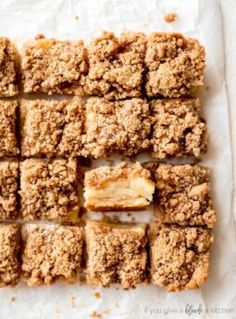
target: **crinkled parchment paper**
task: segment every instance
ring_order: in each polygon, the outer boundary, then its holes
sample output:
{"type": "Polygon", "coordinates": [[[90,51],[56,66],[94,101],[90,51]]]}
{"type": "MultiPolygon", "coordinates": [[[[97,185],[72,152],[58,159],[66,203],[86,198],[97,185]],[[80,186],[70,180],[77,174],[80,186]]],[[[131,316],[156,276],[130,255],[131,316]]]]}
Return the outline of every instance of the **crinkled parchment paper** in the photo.
{"type": "Polygon", "coordinates": [[[110,318],[114,319],[121,318],[131,319],[154,318],[236,318],[236,249],[235,232],[233,224],[232,199],[233,184],[231,150],[227,99],[225,87],[223,44],[222,38],[221,19],[217,1],[211,0],[87,0],[76,1],[70,0],[0,0],[0,34],[12,38],[20,48],[24,40],[32,38],[38,33],[51,37],[66,39],[82,38],[86,41],[100,34],[101,30],[110,30],[118,33],[124,30],[134,30],[146,32],[155,31],[179,31],[189,36],[197,37],[205,45],[207,54],[206,87],[201,90],[201,97],[203,108],[203,112],[208,124],[210,135],[209,153],[203,158],[203,164],[211,168],[213,176],[213,191],[218,217],[218,223],[215,229],[215,240],[212,250],[211,266],[209,279],[202,289],[177,293],[167,293],[162,289],[153,286],[145,287],[140,287],[134,290],[124,291],[118,286],[107,289],[101,289],[85,286],[56,284],[50,287],[28,288],[23,284],[14,289],[0,289],[0,319],[62,319],[110,318]],[[178,15],[177,22],[170,24],[166,23],[163,18],[164,14],[174,12],[178,15]]]}

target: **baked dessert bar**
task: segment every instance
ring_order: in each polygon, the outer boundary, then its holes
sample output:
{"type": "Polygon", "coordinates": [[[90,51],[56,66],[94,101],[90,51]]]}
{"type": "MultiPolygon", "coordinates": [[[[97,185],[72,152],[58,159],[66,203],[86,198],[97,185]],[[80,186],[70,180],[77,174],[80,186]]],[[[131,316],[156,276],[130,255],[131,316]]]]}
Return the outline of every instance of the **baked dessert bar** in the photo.
{"type": "Polygon", "coordinates": [[[53,39],[47,39],[42,36],[37,36],[35,40],[25,43],[22,54],[22,80],[24,93],[32,93],[41,92],[51,94],[69,94],[84,95],[84,88],[86,76],[88,71],[87,58],[87,52],[82,41],[61,41],[53,39]]]}
{"type": "Polygon", "coordinates": [[[14,46],[10,41],[9,39],[2,37],[0,37],[0,97],[12,97],[18,94],[19,91],[18,86],[17,80],[18,62],[18,55],[16,50],[14,46]]]}
{"type": "Polygon", "coordinates": [[[81,265],[83,245],[83,231],[81,227],[73,226],[45,225],[41,225],[25,224],[22,230],[24,244],[22,256],[22,266],[23,276],[26,280],[29,286],[49,285],[58,279],[62,279],[68,282],[74,282],[76,279],[76,275],[81,271],[81,265]]]}
{"type": "Polygon", "coordinates": [[[160,96],[173,98],[174,97],[179,97],[193,93],[196,89],[204,84],[203,78],[205,66],[205,50],[196,39],[186,38],[183,35],[175,33],[152,33],[147,39],[147,47],[145,59],[145,65],[147,69],[146,90],[147,95],[151,97],[160,96]]]}
{"type": "Polygon", "coordinates": [[[151,122],[148,102],[144,100],[136,98],[125,100],[112,102],[102,98],[94,97],[88,99],[86,106],[86,122],[85,126],[86,134],[86,140],[84,148],[85,155],[95,157],[93,158],[105,157],[113,153],[118,153],[129,156],[139,153],[147,149],[149,145],[149,136],[151,128],[151,122]]]}
{"type": "Polygon", "coordinates": [[[1,219],[5,219],[16,218],[18,209],[17,204],[17,192],[18,188],[19,170],[19,163],[16,161],[10,161],[5,160],[0,162],[0,217],[1,219]]]}
{"type": "Polygon", "coordinates": [[[20,153],[17,145],[16,130],[16,114],[17,110],[18,102],[13,100],[8,100],[0,99],[0,157],[15,156],[20,153]]]}
{"type": "Polygon", "coordinates": [[[197,99],[164,99],[162,100],[154,100],[150,103],[152,112],[153,122],[151,142],[153,151],[153,157],[160,159],[164,159],[170,157],[180,157],[193,156],[198,159],[207,149],[207,130],[205,122],[200,116],[200,101],[197,99]]]}
{"type": "Polygon", "coordinates": [[[182,165],[160,164],[153,171],[156,184],[157,200],[157,208],[164,223],[176,223],[182,225],[194,226],[199,225],[205,225],[212,229],[216,221],[216,213],[214,210],[210,192],[210,173],[208,169],[197,165],[187,165],[189,164],[182,165]]]}
{"type": "Polygon", "coordinates": [[[89,71],[87,81],[87,92],[92,95],[104,96],[108,99],[123,99],[129,97],[140,97],[142,92],[142,78],[144,70],[144,61],[146,45],[146,39],[143,33],[128,32],[124,33],[118,38],[112,33],[108,32],[104,32],[101,37],[97,38],[91,42],[88,48],[89,64],[89,71]]]}
{"type": "Polygon", "coordinates": [[[64,157],[73,157],[81,155],[82,145],[82,140],[84,121],[84,111],[82,102],[80,98],[76,97],[74,98],[60,101],[38,100],[23,100],[21,104],[21,147],[22,155],[26,157],[34,156],[35,157],[55,157],[59,156],[64,157]]]}
{"type": "Polygon", "coordinates": [[[154,223],[150,226],[149,233],[150,254],[151,262],[151,276],[152,284],[164,287],[169,291],[178,291],[198,288],[204,284],[208,277],[210,253],[209,250],[213,240],[213,236],[211,230],[203,227],[184,227],[173,225],[169,225],[154,223]]]}
{"type": "Polygon", "coordinates": [[[11,287],[16,286],[19,280],[20,274],[19,249],[20,251],[20,238],[19,229],[16,224],[0,224],[0,288],[9,286],[11,287]]]}
{"type": "Polygon", "coordinates": [[[99,211],[100,210],[104,211],[125,210],[141,210],[147,207],[151,203],[155,185],[151,179],[150,172],[142,167],[139,163],[130,164],[124,163],[124,162],[114,167],[104,166],[85,172],[85,181],[84,179],[85,189],[84,193],[85,201],[85,207],[89,210],[99,211]]]}
{"type": "Polygon", "coordinates": [[[111,224],[99,221],[87,221],[86,228],[87,262],[87,279],[88,283],[95,285],[106,287],[113,283],[120,283],[126,289],[135,287],[145,281],[146,277],[147,254],[145,249],[146,243],[145,228],[145,224],[111,224]]]}
{"type": "Polygon", "coordinates": [[[29,220],[38,219],[60,221],[65,221],[76,222],[79,211],[78,184],[79,182],[77,161],[74,159],[56,159],[52,160],[36,159],[28,159],[20,163],[21,176],[20,179],[20,191],[21,203],[20,211],[24,219],[29,220]]]}

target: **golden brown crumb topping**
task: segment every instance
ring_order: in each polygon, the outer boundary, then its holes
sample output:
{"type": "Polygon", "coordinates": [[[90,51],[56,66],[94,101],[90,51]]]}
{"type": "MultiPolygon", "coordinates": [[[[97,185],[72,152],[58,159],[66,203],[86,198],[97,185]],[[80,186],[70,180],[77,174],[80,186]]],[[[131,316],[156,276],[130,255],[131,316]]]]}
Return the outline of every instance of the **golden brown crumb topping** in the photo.
{"type": "Polygon", "coordinates": [[[0,100],[0,157],[9,156],[16,156],[19,152],[18,145],[17,147],[16,130],[16,110],[18,105],[17,101],[11,100],[0,100]]]}
{"type": "Polygon", "coordinates": [[[21,170],[21,188],[20,192],[21,200],[21,213],[24,219],[31,220],[36,219],[57,220],[55,221],[67,220],[78,215],[79,208],[78,189],[78,172],[77,161],[72,159],[65,160],[61,159],[53,160],[33,159],[29,159],[22,162],[20,166],[21,170]]]}
{"type": "Polygon", "coordinates": [[[24,91],[26,93],[44,92],[50,94],[70,94],[83,95],[86,76],[88,71],[87,58],[87,52],[82,41],[61,41],[53,39],[45,39],[43,36],[32,41],[25,43],[22,58],[22,79],[24,91]]]}
{"type": "Polygon", "coordinates": [[[151,103],[153,122],[151,143],[153,150],[153,156],[157,158],[162,159],[169,157],[177,157],[194,156],[198,159],[201,154],[205,152],[207,148],[207,130],[205,122],[199,115],[200,105],[200,101],[197,99],[165,99],[161,100],[153,100],[151,103]]]}
{"type": "Polygon", "coordinates": [[[15,218],[17,214],[17,183],[19,175],[19,166],[18,162],[12,161],[4,161],[0,162],[0,218],[5,219],[11,218],[15,218]]]}
{"type": "Polygon", "coordinates": [[[85,173],[85,177],[84,181],[85,187],[91,187],[97,189],[104,187],[107,183],[119,180],[120,179],[130,179],[134,177],[142,177],[148,179],[152,178],[150,172],[142,167],[140,163],[137,162],[133,164],[130,164],[123,162],[113,167],[105,166],[104,166],[88,171],[85,173]]]}
{"type": "Polygon", "coordinates": [[[210,188],[209,184],[210,176],[208,169],[195,165],[179,165],[161,164],[155,171],[158,207],[163,216],[163,221],[167,223],[177,223],[183,225],[206,225],[212,228],[216,221],[216,214],[213,208],[212,200],[210,194],[210,188]]]}
{"type": "Polygon", "coordinates": [[[20,247],[19,232],[17,225],[13,224],[0,224],[0,287],[14,286],[18,283],[20,275],[19,262],[18,256],[20,247]]]}
{"type": "Polygon", "coordinates": [[[62,156],[67,157],[71,156],[75,157],[81,155],[82,145],[82,138],[84,126],[84,111],[82,102],[80,98],[74,97],[76,98],[59,101],[37,100],[30,101],[26,100],[22,101],[21,106],[21,132],[22,138],[21,142],[22,152],[23,156],[47,156],[45,157],[62,156]]]}
{"type": "Polygon", "coordinates": [[[130,156],[146,150],[149,145],[149,136],[151,128],[151,122],[148,103],[144,100],[135,98],[127,100],[113,102],[100,98],[91,98],[87,101],[86,108],[86,131],[85,154],[95,157],[105,157],[115,152],[130,156]]]}
{"type": "Polygon", "coordinates": [[[89,59],[89,70],[87,82],[87,89],[88,93],[93,95],[104,96],[108,99],[120,99],[130,97],[137,97],[141,96],[141,91],[142,77],[144,69],[143,67],[146,45],[146,39],[143,33],[125,32],[118,38],[112,33],[108,32],[104,32],[102,36],[92,41],[88,49],[89,59]]]}
{"type": "Polygon", "coordinates": [[[11,97],[17,95],[19,91],[18,89],[17,80],[17,55],[16,50],[12,43],[6,38],[0,37],[0,97],[11,97]]]}
{"type": "Polygon", "coordinates": [[[147,40],[147,47],[145,59],[146,66],[148,70],[146,86],[147,95],[151,97],[155,96],[174,97],[179,97],[185,95],[191,94],[192,91],[203,85],[203,77],[205,66],[205,53],[204,49],[196,39],[184,38],[181,34],[169,33],[152,33],[147,40]]]}
{"type": "Polygon", "coordinates": [[[22,258],[22,268],[23,274],[26,279],[29,286],[49,285],[57,279],[61,278],[67,281],[71,281],[74,280],[77,273],[81,268],[81,264],[83,241],[82,229],[80,227],[49,225],[26,225],[22,232],[25,232],[24,247],[22,258]]]}
{"type": "Polygon", "coordinates": [[[141,226],[125,226],[113,225],[102,222],[91,222],[87,222],[86,231],[87,250],[88,258],[87,271],[88,281],[97,285],[106,287],[113,283],[121,283],[125,289],[132,288],[145,281],[146,273],[147,254],[145,249],[146,243],[145,228],[141,226]]]}
{"type": "Polygon", "coordinates": [[[213,240],[212,232],[208,229],[199,227],[180,227],[173,225],[168,225],[153,223],[149,231],[149,235],[151,259],[151,273],[152,283],[159,286],[164,287],[169,291],[178,291],[188,289],[194,289],[199,287],[207,280],[209,265],[209,250],[213,240]]]}

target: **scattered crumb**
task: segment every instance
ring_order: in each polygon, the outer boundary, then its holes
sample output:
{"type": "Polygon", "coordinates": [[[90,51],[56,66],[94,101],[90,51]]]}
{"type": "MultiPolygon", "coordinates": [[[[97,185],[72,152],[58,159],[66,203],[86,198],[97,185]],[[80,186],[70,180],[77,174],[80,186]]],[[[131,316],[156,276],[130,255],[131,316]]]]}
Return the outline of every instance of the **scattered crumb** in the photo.
{"type": "Polygon", "coordinates": [[[12,296],[11,299],[12,302],[15,302],[16,301],[16,297],[14,296],[12,296]]]}
{"type": "Polygon", "coordinates": [[[96,311],[93,311],[90,315],[90,317],[95,318],[102,318],[103,317],[102,314],[96,311]]]}
{"type": "Polygon", "coordinates": [[[94,297],[97,299],[99,299],[101,296],[100,292],[95,291],[97,292],[94,293],[94,297]]]}
{"type": "Polygon", "coordinates": [[[76,307],[76,298],[77,297],[73,296],[71,298],[71,307],[74,308],[76,307]]]}
{"type": "Polygon", "coordinates": [[[120,308],[120,306],[118,302],[116,302],[115,305],[117,308],[120,308]]]}
{"type": "Polygon", "coordinates": [[[210,86],[208,85],[206,85],[205,88],[206,90],[210,90],[210,86]]]}
{"type": "Polygon", "coordinates": [[[79,20],[79,16],[75,16],[75,19],[78,20],[79,20]]]}
{"type": "Polygon", "coordinates": [[[170,23],[176,22],[175,21],[177,17],[177,14],[175,13],[168,13],[170,14],[166,14],[164,17],[165,22],[170,23]]]}

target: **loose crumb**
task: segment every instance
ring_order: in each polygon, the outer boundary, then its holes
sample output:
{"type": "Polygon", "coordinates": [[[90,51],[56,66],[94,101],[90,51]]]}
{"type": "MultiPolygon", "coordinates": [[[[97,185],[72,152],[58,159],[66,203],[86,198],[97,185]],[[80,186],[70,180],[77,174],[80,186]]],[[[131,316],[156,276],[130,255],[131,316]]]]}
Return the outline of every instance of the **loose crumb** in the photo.
{"type": "Polygon", "coordinates": [[[177,14],[175,13],[169,13],[168,15],[167,13],[164,17],[165,22],[170,23],[171,23],[175,22],[177,18],[177,14]]]}
{"type": "Polygon", "coordinates": [[[104,316],[102,314],[96,311],[93,311],[90,315],[90,317],[95,318],[101,318],[104,316]]]}
{"type": "Polygon", "coordinates": [[[71,298],[71,307],[74,308],[76,307],[76,298],[77,297],[73,296],[71,298]]]}
{"type": "Polygon", "coordinates": [[[98,299],[102,296],[101,295],[100,292],[95,292],[94,295],[95,298],[98,299]]]}
{"type": "Polygon", "coordinates": [[[12,302],[15,302],[16,301],[16,297],[14,296],[12,296],[11,299],[12,302]]]}

